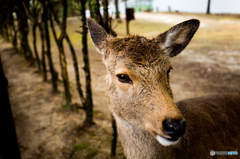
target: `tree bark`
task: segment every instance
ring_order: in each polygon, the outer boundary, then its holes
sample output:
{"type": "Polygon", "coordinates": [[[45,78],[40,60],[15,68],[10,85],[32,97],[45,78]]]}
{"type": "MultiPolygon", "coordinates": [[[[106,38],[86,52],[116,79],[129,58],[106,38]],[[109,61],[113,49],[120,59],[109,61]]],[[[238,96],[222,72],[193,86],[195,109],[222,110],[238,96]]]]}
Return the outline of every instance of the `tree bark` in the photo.
{"type": "Polygon", "coordinates": [[[32,65],[34,65],[34,61],[31,49],[29,45],[28,36],[29,31],[28,24],[28,19],[25,10],[24,5],[25,5],[27,9],[29,6],[29,1],[15,1],[17,2],[16,4],[18,7],[18,9],[16,9],[17,16],[19,20],[18,23],[19,29],[21,36],[21,50],[20,48],[21,53],[23,53],[25,57],[30,63],[32,65]]]}
{"type": "Polygon", "coordinates": [[[4,28],[5,32],[4,30],[5,34],[5,38],[9,43],[10,41],[10,39],[8,27],[7,23],[4,24],[4,28]]]}
{"type": "Polygon", "coordinates": [[[43,16],[44,26],[45,34],[46,48],[46,52],[48,60],[48,62],[52,78],[52,84],[53,92],[58,92],[57,86],[57,82],[58,76],[57,78],[57,73],[54,68],[52,60],[50,44],[49,32],[48,27],[48,2],[49,4],[48,0],[42,0],[43,8],[43,16]]]}
{"type": "Polygon", "coordinates": [[[84,107],[85,99],[81,88],[80,79],[78,66],[77,57],[75,51],[71,42],[68,36],[67,35],[66,33],[66,37],[65,37],[68,44],[70,48],[72,56],[74,68],[75,70],[75,76],[77,88],[77,90],[82,104],[84,107]]]}
{"type": "Polygon", "coordinates": [[[108,11],[108,0],[104,0],[104,28],[107,33],[109,33],[109,26],[108,22],[109,18],[108,11]]]}
{"type": "Polygon", "coordinates": [[[37,24],[35,23],[33,23],[32,29],[33,41],[33,45],[36,59],[39,72],[41,73],[41,64],[38,54],[36,43],[36,32],[37,24]]]}
{"type": "MultiPolygon", "coordinates": [[[[38,69],[41,74],[41,67],[40,60],[38,54],[36,43],[36,29],[38,24],[38,20],[37,9],[34,5],[34,0],[32,2],[33,4],[27,6],[24,2],[23,5],[23,7],[25,11],[26,16],[31,20],[32,25],[32,29],[33,43],[34,51],[36,59],[38,69]],[[32,9],[32,14],[30,13],[30,9],[31,11],[32,9]],[[29,8],[31,7],[31,9],[29,8]]],[[[29,52],[32,52],[30,47],[28,43],[29,52]]]]}
{"type": "Polygon", "coordinates": [[[86,24],[85,7],[85,0],[81,0],[81,7],[82,25],[82,29],[83,27],[82,34],[82,48],[84,64],[84,68],[86,80],[86,90],[85,107],[86,117],[84,122],[84,126],[90,126],[94,124],[93,119],[93,105],[92,100],[91,83],[90,66],[88,56],[87,38],[87,29],[86,24]]]}
{"type": "Polygon", "coordinates": [[[40,32],[41,40],[41,52],[42,50],[41,54],[42,60],[41,58],[42,69],[43,81],[47,81],[47,72],[46,67],[45,52],[45,42],[44,35],[44,31],[42,25],[43,25],[42,23],[44,22],[41,22],[38,26],[40,32]]]}
{"type": "Polygon", "coordinates": [[[118,19],[120,18],[120,15],[118,7],[118,0],[115,0],[116,14],[115,12],[116,16],[115,18],[118,19]]]}
{"type": "MultiPolygon", "coordinates": [[[[29,34],[28,28],[27,17],[24,15],[21,19],[20,17],[20,21],[21,21],[19,26],[21,35],[21,50],[25,57],[31,64],[32,65],[34,65],[34,62],[31,50],[29,46],[28,37],[28,32],[29,34]]],[[[21,14],[24,14],[25,11],[23,10],[21,14]]]]}
{"type": "Polygon", "coordinates": [[[11,23],[13,31],[13,35],[12,44],[16,52],[20,51],[18,50],[17,41],[17,35],[18,31],[15,26],[13,16],[13,14],[11,18],[11,23]]]}
{"type": "Polygon", "coordinates": [[[97,8],[96,13],[98,20],[98,24],[102,26],[103,28],[103,19],[100,12],[100,7],[99,0],[96,0],[96,2],[97,8]]]}
{"type": "Polygon", "coordinates": [[[116,155],[116,151],[117,141],[117,131],[116,122],[112,114],[111,113],[112,127],[112,135],[111,150],[111,155],[114,156],[116,155]]]}
{"type": "Polygon", "coordinates": [[[210,6],[211,0],[208,0],[207,10],[206,14],[210,14],[210,6]]]}
{"type": "Polygon", "coordinates": [[[58,47],[59,53],[59,58],[62,72],[62,76],[64,87],[65,93],[66,107],[70,108],[71,106],[71,96],[69,87],[69,83],[67,70],[67,66],[66,59],[64,51],[63,40],[65,36],[66,28],[67,9],[67,2],[66,0],[62,0],[63,4],[63,14],[62,21],[61,34],[59,38],[57,38],[55,30],[51,16],[49,17],[51,26],[55,41],[56,41],[58,47]]]}
{"type": "MultiPolygon", "coordinates": [[[[71,53],[74,67],[75,72],[75,76],[77,88],[78,94],[79,94],[82,105],[84,106],[85,101],[83,93],[81,87],[80,80],[79,71],[77,58],[74,48],[68,35],[66,31],[65,33],[65,37],[68,44],[70,48],[71,53]]],[[[55,22],[57,23],[60,29],[61,29],[61,24],[58,18],[57,14],[54,9],[52,5],[53,4],[49,4],[49,9],[50,7],[51,12],[54,17],[55,22]]]]}
{"type": "Polygon", "coordinates": [[[92,0],[88,0],[88,8],[90,12],[90,17],[94,19],[95,19],[95,15],[94,17],[93,12],[94,11],[92,7],[93,7],[91,3],[92,0]]]}
{"type": "Polygon", "coordinates": [[[14,122],[13,118],[10,104],[9,99],[7,87],[8,87],[8,82],[4,74],[1,61],[1,57],[0,59],[0,104],[1,102],[0,111],[0,125],[1,129],[0,134],[0,158],[3,159],[21,159],[20,152],[18,146],[17,138],[16,133],[14,122]]]}

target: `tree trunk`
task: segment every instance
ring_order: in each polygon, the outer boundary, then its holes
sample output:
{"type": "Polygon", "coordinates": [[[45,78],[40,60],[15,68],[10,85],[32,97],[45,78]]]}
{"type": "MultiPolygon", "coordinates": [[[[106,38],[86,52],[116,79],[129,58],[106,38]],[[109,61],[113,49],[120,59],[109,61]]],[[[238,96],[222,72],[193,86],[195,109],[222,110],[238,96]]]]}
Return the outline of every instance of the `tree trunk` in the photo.
{"type": "Polygon", "coordinates": [[[10,42],[10,38],[8,28],[8,26],[6,22],[4,25],[5,32],[4,30],[5,34],[5,39],[9,42],[10,42]]]}
{"type": "Polygon", "coordinates": [[[108,13],[108,0],[104,0],[104,28],[107,33],[109,33],[109,29],[108,20],[109,19],[108,16],[109,18],[108,13]]]}
{"type": "Polygon", "coordinates": [[[7,87],[8,89],[8,82],[4,74],[1,61],[1,57],[0,60],[0,104],[1,102],[0,111],[0,125],[1,129],[0,134],[0,158],[3,159],[21,159],[20,152],[18,146],[16,132],[13,118],[10,104],[9,99],[8,92],[7,87]]]}
{"type": "Polygon", "coordinates": [[[27,19],[28,20],[24,7],[25,4],[27,8],[28,6],[29,8],[29,2],[21,3],[20,1],[19,5],[19,9],[15,12],[17,13],[17,17],[19,18],[19,24],[18,22],[19,26],[21,35],[21,50],[25,57],[30,63],[32,65],[34,65],[34,61],[31,49],[30,48],[28,38],[29,29],[28,27],[28,23],[27,19]]]}
{"type": "Polygon", "coordinates": [[[66,103],[68,107],[69,106],[71,105],[71,96],[69,88],[69,83],[67,70],[67,66],[64,50],[63,44],[63,40],[66,34],[66,25],[67,15],[67,11],[68,7],[67,0],[62,0],[63,6],[63,12],[62,23],[62,27],[61,34],[59,38],[60,54],[61,62],[62,72],[62,76],[64,80],[65,78],[64,83],[66,103]]]}
{"type": "Polygon", "coordinates": [[[11,18],[11,23],[13,31],[13,33],[12,44],[16,52],[18,52],[17,39],[17,35],[18,29],[17,31],[14,23],[13,14],[11,18]]]}
{"type": "Polygon", "coordinates": [[[28,32],[26,36],[24,39],[26,39],[26,44],[28,56],[28,58],[30,62],[31,66],[35,66],[35,61],[33,57],[33,54],[31,48],[29,44],[28,37],[28,32]]]}
{"type": "Polygon", "coordinates": [[[112,135],[111,150],[111,155],[114,156],[116,155],[116,151],[117,141],[117,131],[116,122],[112,114],[111,113],[112,127],[112,135]]]}
{"type": "Polygon", "coordinates": [[[62,76],[64,87],[65,93],[66,107],[70,108],[71,106],[71,96],[69,88],[69,83],[67,70],[67,66],[66,59],[64,51],[63,40],[65,36],[66,27],[67,9],[67,2],[66,0],[62,0],[63,4],[63,16],[62,21],[61,34],[59,38],[57,38],[53,23],[51,16],[49,17],[51,26],[55,41],[56,41],[58,47],[59,53],[59,58],[62,72],[62,76]]]}
{"type": "Polygon", "coordinates": [[[81,7],[82,25],[82,29],[83,27],[82,34],[82,48],[84,64],[84,68],[86,80],[86,90],[85,107],[86,117],[84,122],[84,126],[90,126],[94,124],[93,119],[93,105],[92,100],[91,83],[90,66],[88,56],[87,39],[87,29],[86,24],[85,7],[85,0],[81,0],[81,7]]]}
{"type": "Polygon", "coordinates": [[[46,67],[45,52],[45,46],[44,31],[42,25],[43,22],[40,23],[42,24],[38,24],[39,32],[40,30],[41,42],[41,52],[42,50],[41,54],[42,60],[41,58],[42,69],[43,81],[47,81],[47,72],[46,67]]]}
{"type": "Polygon", "coordinates": [[[48,27],[48,6],[47,6],[49,2],[47,1],[49,0],[42,0],[43,6],[43,14],[44,28],[45,32],[46,48],[46,55],[47,53],[48,62],[52,78],[52,84],[53,92],[58,92],[57,87],[57,79],[58,81],[57,73],[54,69],[54,68],[52,60],[50,44],[49,32],[48,27]]]}
{"type": "Polygon", "coordinates": [[[66,34],[66,38],[65,36],[67,42],[69,45],[71,51],[73,62],[74,67],[75,71],[75,76],[77,88],[78,93],[81,100],[82,105],[84,106],[85,100],[81,87],[80,80],[78,65],[76,54],[72,44],[68,36],[66,34]]]}
{"type": "Polygon", "coordinates": [[[211,0],[208,0],[207,10],[206,14],[210,14],[210,6],[211,0]]]}
{"type": "Polygon", "coordinates": [[[96,8],[96,13],[98,21],[98,24],[102,26],[103,28],[103,19],[100,12],[100,7],[99,0],[96,0],[97,10],[96,8]]]}
{"type": "Polygon", "coordinates": [[[35,22],[32,27],[33,42],[33,45],[36,58],[38,69],[41,74],[41,64],[38,54],[36,43],[36,31],[37,25],[35,22]]]}
{"type": "Polygon", "coordinates": [[[118,0],[115,0],[116,13],[116,17],[114,18],[119,19],[120,17],[120,15],[118,7],[118,0]]]}
{"type": "MultiPolygon", "coordinates": [[[[67,33],[66,31],[65,33],[65,37],[68,44],[70,48],[71,53],[73,61],[74,68],[75,72],[75,76],[77,88],[78,93],[80,97],[82,105],[84,105],[85,101],[81,87],[80,80],[79,71],[77,57],[75,51],[67,33]]],[[[49,4],[49,9],[50,7],[51,12],[55,19],[55,21],[58,25],[61,30],[61,25],[57,15],[53,8],[52,4],[49,4]]]]}
{"type": "Polygon", "coordinates": [[[94,11],[93,7],[91,3],[92,0],[88,0],[88,8],[90,12],[90,17],[93,19],[95,19],[95,15],[94,17],[93,12],[94,11]]]}

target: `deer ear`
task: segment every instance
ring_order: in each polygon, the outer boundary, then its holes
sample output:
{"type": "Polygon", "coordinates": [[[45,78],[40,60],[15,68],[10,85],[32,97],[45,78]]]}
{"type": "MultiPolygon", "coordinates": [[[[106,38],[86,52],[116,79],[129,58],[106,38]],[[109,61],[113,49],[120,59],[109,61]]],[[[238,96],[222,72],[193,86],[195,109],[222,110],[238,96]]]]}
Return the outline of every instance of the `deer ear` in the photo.
{"type": "Polygon", "coordinates": [[[161,49],[167,56],[172,57],[178,55],[188,44],[197,30],[199,26],[200,23],[199,20],[193,19],[186,21],[176,25],[171,28],[167,31],[159,35],[153,39],[159,45],[161,49]]]}
{"type": "Polygon", "coordinates": [[[104,45],[105,41],[108,37],[108,35],[104,29],[92,19],[90,18],[88,18],[87,23],[88,21],[88,25],[89,33],[94,45],[95,45],[99,52],[101,53],[103,48],[104,48],[104,45]]]}

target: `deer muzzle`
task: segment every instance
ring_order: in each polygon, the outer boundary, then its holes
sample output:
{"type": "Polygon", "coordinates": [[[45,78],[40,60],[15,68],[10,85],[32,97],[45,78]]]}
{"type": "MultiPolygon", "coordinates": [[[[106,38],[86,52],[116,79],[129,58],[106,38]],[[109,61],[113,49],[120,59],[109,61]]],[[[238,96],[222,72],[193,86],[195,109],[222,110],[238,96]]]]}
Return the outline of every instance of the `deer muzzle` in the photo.
{"type": "Polygon", "coordinates": [[[181,137],[185,134],[186,130],[186,122],[182,115],[182,114],[175,104],[176,103],[170,105],[172,106],[168,105],[165,110],[163,106],[162,105],[162,109],[158,111],[154,112],[152,112],[148,119],[149,119],[146,125],[146,127],[150,132],[159,142],[161,144],[164,146],[168,146],[172,145],[177,144],[180,138],[181,137]]]}

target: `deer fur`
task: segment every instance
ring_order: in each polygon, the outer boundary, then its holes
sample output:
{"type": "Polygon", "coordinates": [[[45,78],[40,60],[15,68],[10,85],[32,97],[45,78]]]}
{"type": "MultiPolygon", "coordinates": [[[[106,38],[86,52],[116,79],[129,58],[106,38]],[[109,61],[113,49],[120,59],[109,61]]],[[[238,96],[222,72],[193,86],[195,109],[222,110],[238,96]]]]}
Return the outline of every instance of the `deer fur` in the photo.
{"type": "Polygon", "coordinates": [[[240,94],[226,94],[216,95],[184,100],[174,104],[172,91],[169,82],[169,73],[172,67],[168,57],[173,57],[180,53],[188,44],[199,27],[199,21],[194,19],[183,22],[173,27],[152,39],[148,39],[142,36],[136,35],[131,35],[125,38],[118,38],[112,37],[106,33],[102,27],[95,23],[92,19],[88,19],[88,26],[92,40],[98,51],[102,54],[103,60],[108,72],[106,80],[107,90],[107,95],[110,109],[117,123],[118,130],[125,154],[128,159],[132,159],[189,158],[211,158],[210,153],[211,150],[220,151],[240,151],[240,94]],[[162,123],[167,119],[171,119],[181,121],[186,121],[186,134],[173,141],[169,140],[170,138],[162,123]]]}

